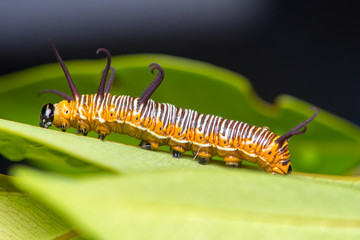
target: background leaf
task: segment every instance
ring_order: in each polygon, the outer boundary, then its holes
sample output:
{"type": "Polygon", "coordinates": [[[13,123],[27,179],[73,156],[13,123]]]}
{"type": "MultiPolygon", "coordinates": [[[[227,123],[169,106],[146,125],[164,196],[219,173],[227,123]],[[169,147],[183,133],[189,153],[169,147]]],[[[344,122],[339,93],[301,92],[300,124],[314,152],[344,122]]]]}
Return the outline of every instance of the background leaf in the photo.
{"type": "MultiPolygon", "coordinates": [[[[154,95],[153,99],[160,102],[168,102],[180,107],[194,109],[202,113],[207,113],[219,115],[225,118],[242,121],[259,126],[269,126],[271,130],[280,135],[284,133],[307,118],[313,113],[308,111],[312,105],[301,101],[293,97],[284,95],[279,97],[274,105],[270,105],[257,97],[247,80],[239,75],[212,65],[190,60],[162,55],[131,55],[129,56],[114,57],[112,63],[116,70],[116,80],[111,93],[118,95],[124,94],[134,96],[140,96],[143,91],[154,77],[149,72],[147,65],[152,62],[158,62],[165,70],[166,75],[164,82],[154,95]]],[[[357,127],[327,112],[321,111],[319,115],[310,125],[306,134],[292,138],[290,142],[290,151],[292,155],[292,163],[295,170],[300,171],[331,174],[345,174],[356,167],[360,160],[360,131],[357,127]]],[[[69,93],[67,84],[60,67],[57,63],[38,67],[1,77],[0,102],[0,117],[34,125],[38,125],[39,113],[42,105],[48,102],[56,103],[61,99],[57,96],[46,94],[39,97],[35,94],[44,88],[55,88],[69,93]]],[[[66,63],[80,93],[93,93],[97,90],[100,79],[101,72],[105,65],[104,59],[95,61],[74,61],[66,63]]],[[[113,134],[106,139],[137,145],[138,141],[129,137],[113,134]]]]}

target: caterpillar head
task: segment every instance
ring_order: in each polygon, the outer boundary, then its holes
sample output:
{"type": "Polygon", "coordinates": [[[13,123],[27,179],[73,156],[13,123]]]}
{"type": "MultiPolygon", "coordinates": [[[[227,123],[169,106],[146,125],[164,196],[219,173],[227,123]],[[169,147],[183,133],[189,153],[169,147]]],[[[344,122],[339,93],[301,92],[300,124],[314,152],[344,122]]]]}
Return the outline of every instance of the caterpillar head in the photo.
{"type": "Polygon", "coordinates": [[[40,126],[46,128],[50,127],[52,124],[56,127],[60,128],[64,131],[68,128],[70,127],[70,116],[71,102],[73,101],[68,100],[64,100],[54,105],[50,103],[44,105],[41,111],[40,118],[40,126]]]}
{"type": "Polygon", "coordinates": [[[52,125],[54,119],[54,115],[55,109],[54,105],[50,103],[48,103],[43,106],[43,107],[40,114],[40,124],[39,122],[40,127],[48,128],[49,127],[52,125]]]}

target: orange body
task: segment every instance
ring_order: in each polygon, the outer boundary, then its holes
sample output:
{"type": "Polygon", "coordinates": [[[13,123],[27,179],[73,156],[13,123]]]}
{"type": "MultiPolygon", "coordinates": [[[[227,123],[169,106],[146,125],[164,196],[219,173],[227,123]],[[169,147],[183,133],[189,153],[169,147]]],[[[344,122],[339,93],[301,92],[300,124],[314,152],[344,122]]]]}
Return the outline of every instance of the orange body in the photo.
{"type": "Polygon", "coordinates": [[[92,130],[105,136],[112,132],[128,135],[142,140],[151,144],[152,149],[156,149],[161,145],[169,145],[172,149],[182,152],[190,150],[198,157],[209,158],[216,155],[222,157],[227,164],[237,165],[243,160],[256,163],[270,173],[287,174],[290,166],[289,154],[287,140],[277,144],[276,139],[280,137],[265,128],[255,127],[242,122],[227,120],[217,116],[200,114],[195,111],[178,108],[170,104],[160,104],[149,99],[147,103],[138,105],[138,98],[126,96],[116,96],[106,93],[104,97],[100,99],[96,94],[90,95],[83,95],[77,100],[64,100],[55,105],[54,125],[63,129],[74,127],[86,133],[92,130]]]}

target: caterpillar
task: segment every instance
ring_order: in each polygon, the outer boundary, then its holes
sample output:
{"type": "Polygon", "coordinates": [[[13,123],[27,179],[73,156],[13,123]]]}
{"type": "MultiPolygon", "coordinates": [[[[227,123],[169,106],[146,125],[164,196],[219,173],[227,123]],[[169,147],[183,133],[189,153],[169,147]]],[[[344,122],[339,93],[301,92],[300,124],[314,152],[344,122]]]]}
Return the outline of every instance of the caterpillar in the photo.
{"type": "Polygon", "coordinates": [[[155,150],[161,145],[170,145],[171,155],[176,158],[180,158],[183,153],[190,150],[198,159],[200,164],[206,164],[214,156],[221,156],[228,167],[238,167],[242,160],[245,160],[256,163],[266,171],[275,174],[290,174],[292,169],[288,147],[288,139],[294,135],[303,134],[307,129],[307,124],[317,116],[318,111],[314,106],[315,113],[308,119],[281,136],[276,135],[266,127],[256,127],[243,122],[228,120],[218,116],[201,114],[194,110],[178,108],[171,104],[165,103],[158,103],[149,99],[164,79],[164,70],[157,63],[151,63],[149,67],[152,73],[157,70],[156,77],[139,98],[124,95],[120,96],[112,96],[109,92],[114,79],[114,70],[111,66],[111,56],[108,50],[101,48],[97,50],[97,54],[103,51],[107,56],[107,65],[103,72],[97,94],[80,95],[75,86],[66,67],[53,42],[49,40],[56,57],[62,68],[73,96],[70,96],[55,89],[44,89],[41,93],[49,92],[56,94],[66,99],[56,104],[47,103],[43,106],[40,116],[40,127],[49,128],[52,124],[63,131],[71,127],[78,129],[77,133],[85,135],[92,130],[99,134],[99,139],[103,139],[112,132],[128,135],[141,140],[140,147],[147,150],[155,150]],[[111,75],[105,88],[107,76],[111,68],[111,75]]]}

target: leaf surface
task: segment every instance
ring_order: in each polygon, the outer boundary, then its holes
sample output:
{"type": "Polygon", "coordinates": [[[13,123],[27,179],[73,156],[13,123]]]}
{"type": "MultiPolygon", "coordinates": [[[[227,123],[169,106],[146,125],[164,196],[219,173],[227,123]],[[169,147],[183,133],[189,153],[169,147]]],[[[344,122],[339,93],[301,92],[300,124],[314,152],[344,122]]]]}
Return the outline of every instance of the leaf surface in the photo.
{"type": "Polygon", "coordinates": [[[260,239],[360,239],[360,181],[327,181],[296,176],[281,177],[242,169],[199,169],[156,171],[147,172],[142,174],[118,175],[103,177],[75,179],[18,167],[14,172],[17,177],[15,182],[21,189],[32,192],[40,199],[59,211],[64,216],[96,238],[110,239],[260,239]]]}
{"type": "Polygon", "coordinates": [[[110,141],[102,141],[93,138],[80,136],[70,133],[64,133],[33,126],[0,119],[0,153],[9,159],[17,160],[26,158],[32,160],[36,165],[49,168],[55,171],[72,174],[86,173],[87,174],[105,171],[124,174],[129,173],[149,171],[156,169],[197,168],[221,168],[221,164],[200,165],[190,157],[184,157],[181,159],[173,158],[168,152],[154,151],[146,151],[138,147],[118,143],[110,141]]]}
{"type": "Polygon", "coordinates": [[[29,194],[22,193],[10,183],[11,177],[0,174],[0,239],[24,239],[28,240],[35,239],[33,240],[44,239],[71,239],[80,239],[79,234],[65,221],[45,205],[34,198],[29,194]]]}

